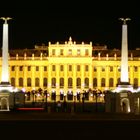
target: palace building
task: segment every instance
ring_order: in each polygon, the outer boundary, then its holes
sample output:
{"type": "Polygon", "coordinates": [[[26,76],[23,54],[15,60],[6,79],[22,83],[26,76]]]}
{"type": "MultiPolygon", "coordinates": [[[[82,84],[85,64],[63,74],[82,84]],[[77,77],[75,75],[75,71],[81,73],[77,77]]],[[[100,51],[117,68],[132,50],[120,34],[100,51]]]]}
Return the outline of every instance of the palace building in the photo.
{"type": "MultiPolygon", "coordinates": [[[[112,89],[116,87],[120,80],[120,70],[121,50],[115,49],[109,50],[106,45],[100,46],[102,45],[93,45],[92,42],[88,43],[80,42],[82,43],[76,43],[70,36],[69,40],[62,44],[58,42],[53,45],[50,41],[48,46],[42,44],[41,46],[35,45],[35,49],[27,49],[9,50],[9,65],[10,79],[11,85],[16,87],[20,89],[24,87],[26,91],[31,91],[31,90],[40,88],[49,92],[47,93],[56,93],[56,95],[65,94],[65,95],[70,94],[74,95],[90,89],[99,89],[102,91],[108,89],[112,89]]],[[[129,79],[130,83],[136,88],[136,87],[140,86],[140,49],[137,48],[136,50],[129,50],[128,55],[129,75],[129,79]]],[[[0,76],[1,74],[2,64],[0,59],[0,76]]]]}

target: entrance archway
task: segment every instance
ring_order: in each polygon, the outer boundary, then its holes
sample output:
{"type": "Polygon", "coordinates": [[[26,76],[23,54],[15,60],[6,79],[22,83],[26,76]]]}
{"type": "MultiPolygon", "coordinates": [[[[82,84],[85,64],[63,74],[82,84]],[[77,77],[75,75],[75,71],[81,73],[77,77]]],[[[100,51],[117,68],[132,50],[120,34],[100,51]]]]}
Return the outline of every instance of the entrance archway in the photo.
{"type": "Polygon", "coordinates": [[[9,111],[9,103],[8,98],[4,97],[3,96],[0,100],[1,106],[1,110],[9,111]]]}
{"type": "Polygon", "coordinates": [[[124,113],[129,113],[130,111],[130,103],[128,98],[125,98],[121,99],[121,111],[124,113]]]}

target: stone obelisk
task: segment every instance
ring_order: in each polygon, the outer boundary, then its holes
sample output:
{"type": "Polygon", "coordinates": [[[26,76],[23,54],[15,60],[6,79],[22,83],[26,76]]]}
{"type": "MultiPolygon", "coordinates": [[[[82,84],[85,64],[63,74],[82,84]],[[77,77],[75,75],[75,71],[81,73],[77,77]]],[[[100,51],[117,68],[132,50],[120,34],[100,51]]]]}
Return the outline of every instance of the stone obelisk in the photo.
{"type": "Polygon", "coordinates": [[[6,86],[10,85],[9,78],[9,73],[8,58],[8,25],[7,21],[11,19],[10,17],[1,17],[0,19],[4,20],[3,29],[3,35],[2,50],[2,70],[1,81],[1,85],[5,85],[6,86]]]}
{"type": "Polygon", "coordinates": [[[130,18],[121,18],[119,19],[123,21],[122,30],[122,43],[121,48],[122,46],[121,51],[121,73],[120,84],[125,85],[129,85],[128,69],[128,39],[127,30],[127,26],[126,21],[130,20],[130,18]]]}

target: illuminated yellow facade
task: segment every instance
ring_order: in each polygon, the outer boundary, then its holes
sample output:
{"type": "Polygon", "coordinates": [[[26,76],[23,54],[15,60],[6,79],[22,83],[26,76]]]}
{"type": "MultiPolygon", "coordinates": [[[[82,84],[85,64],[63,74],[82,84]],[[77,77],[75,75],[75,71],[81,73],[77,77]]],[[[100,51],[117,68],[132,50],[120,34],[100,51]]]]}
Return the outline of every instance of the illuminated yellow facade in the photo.
{"type": "MultiPolygon", "coordinates": [[[[9,61],[10,81],[13,86],[20,88],[24,88],[28,91],[39,88],[46,89],[50,93],[54,92],[58,95],[61,93],[67,94],[68,92],[72,92],[74,95],[78,92],[83,92],[83,90],[93,89],[96,88],[102,90],[106,89],[115,88],[119,81],[120,75],[120,50],[114,49],[109,51],[106,46],[99,47],[92,45],[92,42],[87,44],[83,42],[78,45],[74,40],[73,42],[70,36],[69,41],[62,44],[58,42],[54,44],[49,43],[49,46],[35,46],[35,49],[11,50],[9,53],[9,61]]],[[[135,51],[138,54],[139,50],[134,50],[129,53],[129,75],[130,83],[136,87],[140,85],[140,57],[137,55],[135,55],[135,51]]],[[[1,74],[1,66],[0,68],[0,76],[1,74]]],[[[0,60],[0,66],[2,65],[0,60]]]]}

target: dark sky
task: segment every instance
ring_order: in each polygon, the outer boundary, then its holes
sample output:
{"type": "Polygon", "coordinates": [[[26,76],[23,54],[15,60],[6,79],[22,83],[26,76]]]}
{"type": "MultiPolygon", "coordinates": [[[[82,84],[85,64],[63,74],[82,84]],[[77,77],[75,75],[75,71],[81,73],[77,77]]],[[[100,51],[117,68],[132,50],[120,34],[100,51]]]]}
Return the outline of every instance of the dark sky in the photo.
{"type": "MultiPolygon", "coordinates": [[[[55,1],[47,2],[46,3],[41,1],[39,2],[30,3],[19,1],[18,3],[13,1],[6,6],[2,5],[0,9],[0,16],[9,16],[13,18],[13,20],[9,21],[9,49],[16,48],[33,48],[35,44],[39,45],[43,43],[48,44],[48,40],[54,43],[58,41],[63,42],[67,41],[70,35],[73,40],[80,43],[83,41],[88,43],[91,41],[95,44],[106,44],[110,48],[116,48],[120,49],[121,45],[121,28],[122,22],[117,19],[120,17],[130,17],[132,20],[128,22],[128,27],[129,49],[135,49],[136,47],[140,47],[140,17],[138,5],[136,2],[130,3],[115,3],[115,1],[111,2],[104,2],[100,1],[96,2],[92,1],[92,3],[86,1],[77,3],[74,1],[68,1],[64,2],[60,1],[56,3],[55,1]]],[[[2,41],[2,20],[0,23],[0,46],[2,41]]]]}

